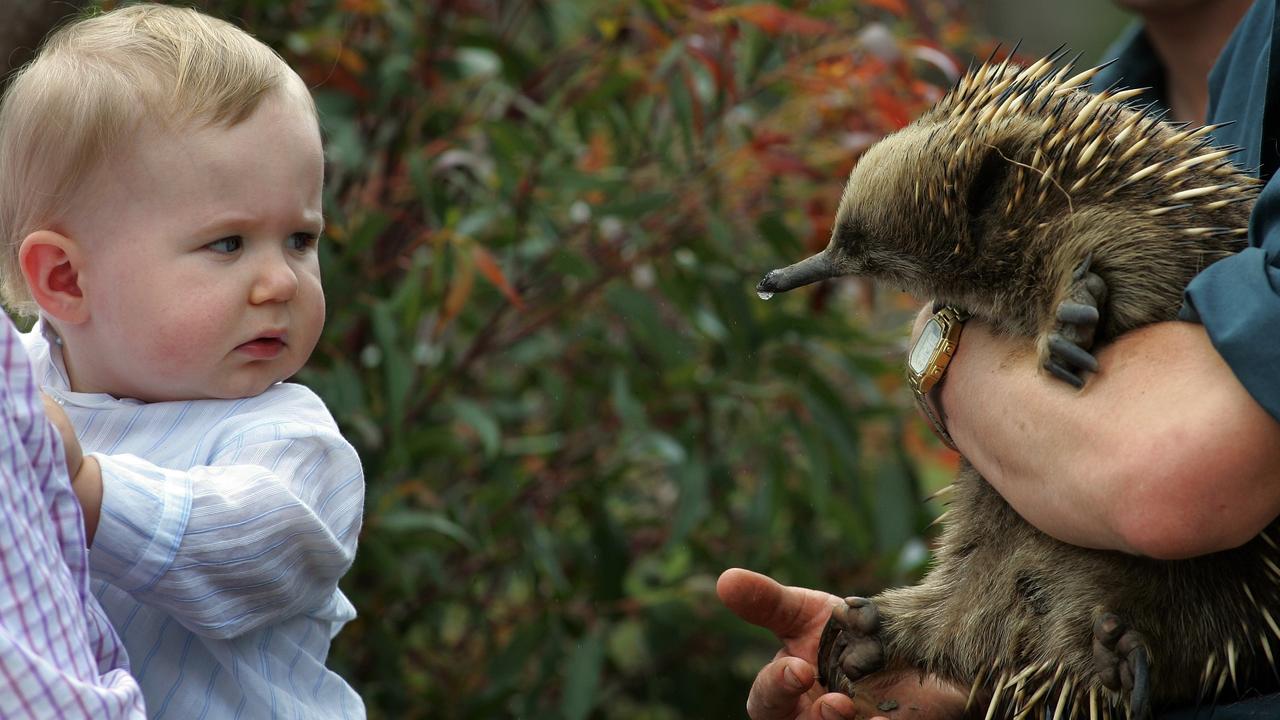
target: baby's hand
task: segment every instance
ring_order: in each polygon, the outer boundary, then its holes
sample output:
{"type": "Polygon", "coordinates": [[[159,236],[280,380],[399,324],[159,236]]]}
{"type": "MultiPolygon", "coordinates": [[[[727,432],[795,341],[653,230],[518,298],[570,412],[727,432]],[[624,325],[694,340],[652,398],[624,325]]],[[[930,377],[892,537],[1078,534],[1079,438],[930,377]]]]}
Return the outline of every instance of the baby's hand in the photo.
{"type": "Polygon", "coordinates": [[[91,545],[99,518],[102,495],[101,469],[96,459],[84,456],[75,430],[63,408],[48,395],[41,393],[46,416],[62,438],[68,475],[73,489],[81,505],[85,527],[87,544],[91,545]]]}

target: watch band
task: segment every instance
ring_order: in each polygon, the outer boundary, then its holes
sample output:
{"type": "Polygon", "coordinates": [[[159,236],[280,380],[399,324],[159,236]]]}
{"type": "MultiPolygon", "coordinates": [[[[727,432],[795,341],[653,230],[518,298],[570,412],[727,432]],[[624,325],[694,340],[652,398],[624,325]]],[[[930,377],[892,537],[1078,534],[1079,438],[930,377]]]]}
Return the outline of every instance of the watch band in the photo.
{"type": "Polygon", "coordinates": [[[934,392],[940,392],[940,386],[936,383],[929,393],[916,393],[915,396],[919,407],[929,421],[936,435],[948,448],[958,451],[956,444],[950,435],[945,423],[945,417],[940,408],[936,413],[929,400],[934,392]]]}

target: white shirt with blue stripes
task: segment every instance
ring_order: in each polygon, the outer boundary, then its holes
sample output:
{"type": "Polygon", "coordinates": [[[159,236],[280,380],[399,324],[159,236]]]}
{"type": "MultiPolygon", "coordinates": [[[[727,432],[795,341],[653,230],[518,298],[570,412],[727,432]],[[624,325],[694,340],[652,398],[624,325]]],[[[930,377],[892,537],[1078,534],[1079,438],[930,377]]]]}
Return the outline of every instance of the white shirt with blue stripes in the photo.
{"type": "Polygon", "coordinates": [[[151,718],[364,718],[364,705],[351,686],[324,666],[331,639],[356,612],[336,584],[352,563],[362,516],[364,484],[361,463],[320,399],[304,386],[280,382],[254,398],[151,403],[71,391],[53,331],[42,321],[22,338],[35,368],[35,380],[65,409],[87,454],[92,453],[102,466],[103,492],[100,520],[89,556],[93,590],[124,643],[151,718]]]}

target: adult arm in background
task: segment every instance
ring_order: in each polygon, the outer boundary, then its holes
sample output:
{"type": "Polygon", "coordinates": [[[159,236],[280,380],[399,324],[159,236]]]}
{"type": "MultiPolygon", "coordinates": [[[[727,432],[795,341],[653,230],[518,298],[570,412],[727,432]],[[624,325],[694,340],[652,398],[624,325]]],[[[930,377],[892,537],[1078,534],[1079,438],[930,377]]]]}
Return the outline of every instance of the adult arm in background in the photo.
{"type": "Polygon", "coordinates": [[[89,588],[87,545],[78,504],[68,477],[59,435],[46,419],[32,378],[32,370],[9,318],[0,316],[0,448],[0,564],[5,571],[0,586],[0,718],[145,718],[141,689],[131,675],[124,648],[89,588]]]}

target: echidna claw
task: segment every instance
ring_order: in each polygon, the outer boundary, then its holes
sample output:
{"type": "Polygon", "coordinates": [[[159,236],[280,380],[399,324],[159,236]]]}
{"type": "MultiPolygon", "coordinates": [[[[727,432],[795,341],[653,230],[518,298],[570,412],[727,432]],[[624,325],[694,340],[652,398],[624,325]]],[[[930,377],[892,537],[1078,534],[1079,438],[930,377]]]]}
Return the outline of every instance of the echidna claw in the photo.
{"type": "Polygon", "coordinates": [[[1139,645],[1133,649],[1129,657],[1133,678],[1130,707],[1132,717],[1138,720],[1147,720],[1150,715],[1150,706],[1149,699],[1150,691],[1148,651],[1145,646],[1139,645]]]}
{"type": "Polygon", "coordinates": [[[1076,268],[1074,269],[1072,277],[1073,281],[1081,281],[1089,271],[1092,261],[1092,252],[1089,252],[1076,268]]]}
{"type": "Polygon", "coordinates": [[[1082,389],[1085,383],[1083,379],[1053,360],[1050,360],[1045,363],[1045,367],[1053,376],[1070,384],[1077,389],[1082,389]]]}
{"type": "Polygon", "coordinates": [[[1077,324],[1096,323],[1099,318],[1099,313],[1096,307],[1068,301],[1064,301],[1059,306],[1057,312],[1057,319],[1066,323],[1077,324]]]}
{"type": "Polygon", "coordinates": [[[1056,332],[1049,336],[1049,348],[1054,355],[1060,357],[1076,367],[1086,369],[1092,372],[1097,372],[1098,364],[1095,357],[1075,343],[1063,337],[1056,332]]]}

